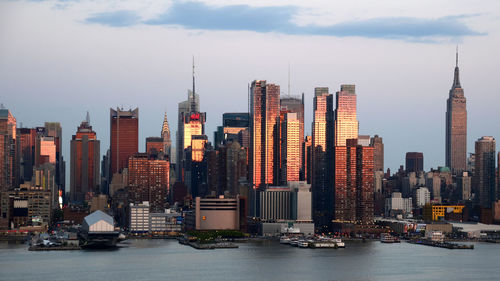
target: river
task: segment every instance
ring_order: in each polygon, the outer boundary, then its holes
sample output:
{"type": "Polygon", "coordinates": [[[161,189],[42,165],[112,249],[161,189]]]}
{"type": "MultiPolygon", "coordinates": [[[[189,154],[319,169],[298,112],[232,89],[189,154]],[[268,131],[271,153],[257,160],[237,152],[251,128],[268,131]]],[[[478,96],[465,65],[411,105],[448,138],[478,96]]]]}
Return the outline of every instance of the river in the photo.
{"type": "Polygon", "coordinates": [[[205,280],[282,280],[286,281],[303,280],[500,280],[500,244],[475,243],[475,250],[452,250],[405,243],[395,244],[383,244],[377,241],[365,242],[346,242],[346,249],[303,249],[280,244],[276,241],[256,241],[240,243],[237,249],[196,250],[188,246],[181,245],[175,240],[128,240],[115,250],[100,250],[29,252],[26,245],[0,243],[0,279],[29,281],[34,280],[205,280]]]}

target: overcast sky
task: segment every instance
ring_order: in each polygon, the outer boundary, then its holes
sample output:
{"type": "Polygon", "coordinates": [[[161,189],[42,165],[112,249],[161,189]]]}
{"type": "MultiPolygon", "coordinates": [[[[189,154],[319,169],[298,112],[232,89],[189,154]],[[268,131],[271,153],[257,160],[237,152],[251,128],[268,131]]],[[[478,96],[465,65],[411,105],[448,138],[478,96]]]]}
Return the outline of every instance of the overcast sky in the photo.
{"type": "Polygon", "coordinates": [[[500,73],[500,1],[429,1],[271,1],[223,1],[67,1],[0,1],[0,100],[25,127],[43,126],[44,121],[60,121],[63,128],[63,152],[69,169],[69,141],[88,110],[92,125],[101,141],[101,155],[109,146],[109,107],[122,106],[126,109],[140,107],[140,151],[144,151],[146,136],[159,136],[165,110],[172,129],[176,131],[178,103],[187,98],[187,89],[191,87],[191,59],[195,55],[197,92],[200,96],[202,111],[207,112],[206,133],[212,141],[215,127],[221,124],[222,113],[247,111],[247,86],[253,79],[263,79],[281,85],[282,95],[287,94],[288,64],[291,69],[291,95],[306,94],[306,133],[311,133],[313,88],[319,86],[328,86],[333,94],[343,84],[356,84],[360,134],[381,135],[385,145],[385,166],[394,170],[403,163],[406,151],[423,151],[425,169],[444,165],[446,100],[453,80],[456,44],[459,44],[461,80],[467,100],[468,120],[468,151],[473,153],[475,140],[484,135],[500,136],[500,93],[497,84],[500,73]]]}

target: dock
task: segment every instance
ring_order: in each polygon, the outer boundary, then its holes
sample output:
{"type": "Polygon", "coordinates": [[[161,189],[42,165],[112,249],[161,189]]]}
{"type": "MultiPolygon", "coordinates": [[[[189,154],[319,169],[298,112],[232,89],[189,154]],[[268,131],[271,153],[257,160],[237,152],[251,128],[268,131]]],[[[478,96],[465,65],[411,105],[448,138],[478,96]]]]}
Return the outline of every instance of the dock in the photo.
{"type": "Polygon", "coordinates": [[[425,239],[421,239],[419,240],[409,240],[408,243],[436,247],[450,249],[474,249],[474,245],[459,244],[455,243],[447,242],[441,242],[433,241],[425,239]]]}

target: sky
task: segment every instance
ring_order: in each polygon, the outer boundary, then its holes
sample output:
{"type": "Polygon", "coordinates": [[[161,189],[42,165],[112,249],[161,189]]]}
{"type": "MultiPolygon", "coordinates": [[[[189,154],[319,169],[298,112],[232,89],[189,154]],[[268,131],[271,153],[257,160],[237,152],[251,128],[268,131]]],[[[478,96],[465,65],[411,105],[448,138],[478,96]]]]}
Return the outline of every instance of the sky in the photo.
{"type": "Polygon", "coordinates": [[[186,99],[188,90],[192,85],[192,57],[196,62],[196,91],[200,96],[201,110],[207,113],[206,135],[213,141],[213,132],[222,121],[222,112],[247,112],[247,87],[255,78],[281,85],[282,96],[288,94],[288,70],[290,65],[290,95],[305,94],[305,132],[311,134],[313,87],[327,86],[333,94],[343,84],[356,84],[359,134],[382,136],[385,147],[385,166],[394,171],[403,163],[407,151],[424,152],[424,169],[436,168],[444,165],[446,100],[452,83],[456,48],[458,44],[461,81],[467,99],[468,121],[468,152],[474,152],[474,141],[483,136],[500,137],[500,94],[497,81],[500,70],[500,1],[492,0],[478,1],[411,1],[389,0],[365,1],[222,1],[128,1],[88,1],[84,0],[30,1],[0,0],[0,102],[14,114],[20,127],[42,126],[45,121],[60,121],[63,129],[63,152],[69,172],[69,141],[89,110],[91,123],[101,142],[101,155],[109,148],[109,108],[119,106],[125,109],[139,107],[139,151],[145,151],[145,137],[159,136],[165,110],[172,130],[176,130],[178,103],[186,99]]]}

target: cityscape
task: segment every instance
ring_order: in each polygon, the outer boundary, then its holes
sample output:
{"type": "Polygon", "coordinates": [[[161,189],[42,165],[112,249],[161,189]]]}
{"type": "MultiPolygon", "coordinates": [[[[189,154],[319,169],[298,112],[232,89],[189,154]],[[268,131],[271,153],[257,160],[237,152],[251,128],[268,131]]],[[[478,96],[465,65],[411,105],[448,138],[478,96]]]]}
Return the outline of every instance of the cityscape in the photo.
{"type": "MultiPolygon", "coordinates": [[[[140,280],[174,279],[195,280],[378,280],[497,279],[500,273],[493,261],[498,255],[500,239],[500,155],[496,141],[499,127],[495,120],[479,120],[473,116],[484,114],[474,98],[481,89],[468,87],[468,79],[483,75],[466,70],[473,54],[462,50],[465,38],[485,35],[459,20],[444,24],[444,17],[432,24],[462,28],[463,34],[448,35],[454,40],[440,42],[442,34],[400,35],[362,40],[404,40],[406,45],[445,45],[454,58],[446,65],[432,68],[447,70],[435,77],[447,77],[448,91],[432,93],[434,100],[428,102],[441,107],[440,114],[431,113],[422,103],[403,109],[408,115],[358,106],[365,100],[373,102],[368,85],[357,82],[356,76],[333,86],[330,81],[300,86],[293,61],[288,63],[286,84],[264,69],[245,82],[238,78],[238,93],[222,96],[212,95],[199,78],[208,73],[198,71],[206,60],[195,54],[190,54],[190,74],[182,70],[175,74],[190,77],[168,81],[188,89],[183,98],[168,93],[160,100],[144,91],[131,106],[109,104],[89,93],[89,103],[71,92],[60,98],[60,113],[48,112],[13,92],[0,95],[0,262],[0,279],[105,280],[109,279],[140,280]],[[420,123],[422,128],[433,127],[428,133],[386,132],[413,114],[409,111],[442,118],[420,123]],[[433,149],[400,151],[393,146],[395,133],[412,145],[420,139],[433,140],[433,149]],[[391,123],[368,127],[373,114],[390,116],[391,123]],[[142,100],[164,105],[164,112],[157,107],[138,106],[142,100]],[[35,266],[23,276],[23,259],[35,266]],[[143,115],[158,116],[155,121],[140,122],[143,115]],[[62,127],[76,116],[80,122],[62,127]],[[436,128],[444,128],[440,135],[435,135],[436,128]],[[396,167],[394,159],[403,159],[396,167]]],[[[274,24],[265,22],[265,15],[281,7],[287,13],[295,13],[295,6],[256,7],[245,4],[212,6],[207,3],[173,1],[167,14],[139,22],[130,10],[119,10],[116,14],[94,13],[79,24],[102,25],[120,32],[138,25],[177,25],[181,29],[211,32],[254,32],[287,37],[326,36],[366,36],[357,34],[343,35],[342,24],[319,27],[296,25],[277,17],[274,24]],[[275,28],[220,27],[217,18],[244,25],[250,19],[248,13],[261,13],[255,19],[275,28]],[[184,14],[204,19],[185,23],[184,14]]],[[[29,3],[39,9],[50,7],[50,13],[72,11],[79,3],[29,3]]],[[[383,100],[391,107],[401,107],[395,98],[383,100]]],[[[4,3],[4,8],[20,7],[26,3],[4,3]]],[[[216,87],[227,87],[222,76],[216,87]]],[[[387,75],[382,68],[375,76],[387,75]]],[[[5,86],[13,82],[0,78],[5,86]]],[[[135,100],[124,95],[125,103],[135,100]]]]}

